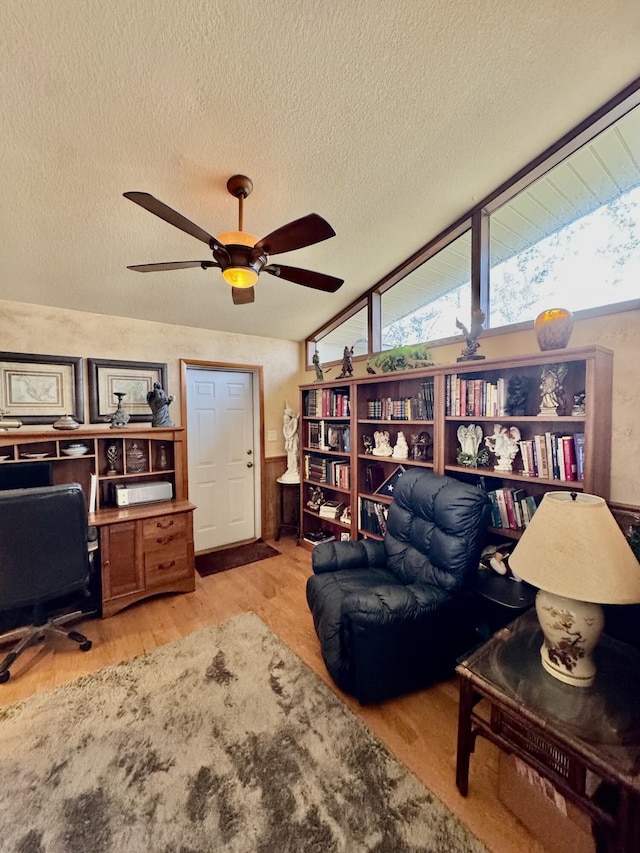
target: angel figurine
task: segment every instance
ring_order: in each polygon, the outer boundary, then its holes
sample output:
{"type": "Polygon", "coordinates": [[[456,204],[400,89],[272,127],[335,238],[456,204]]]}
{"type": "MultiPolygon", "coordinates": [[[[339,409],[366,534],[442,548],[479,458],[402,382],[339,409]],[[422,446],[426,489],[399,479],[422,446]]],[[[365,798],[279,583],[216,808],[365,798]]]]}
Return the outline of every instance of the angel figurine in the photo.
{"type": "Polygon", "coordinates": [[[473,311],[471,327],[468,331],[466,326],[456,318],[456,327],[462,331],[467,345],[457,360],[459,362],[470,360],[480,360],[486,357],[476,354],[480,345],[478,339],[483,329],[483,324],[486,317],[485,313],[481,310],[473,311]]]}
{"type": "Polygon", "coordinates": [[[521,439],[521,434],[519,429],[512,425],[509,429],[499,424],[495,424],[493,434],[486,437],[485,442],[490,451],[496,455],[497,459],[497,463],[494,467],[495,471],[511,472],[514,460],[519,450],[519,443],[521,439]]]}

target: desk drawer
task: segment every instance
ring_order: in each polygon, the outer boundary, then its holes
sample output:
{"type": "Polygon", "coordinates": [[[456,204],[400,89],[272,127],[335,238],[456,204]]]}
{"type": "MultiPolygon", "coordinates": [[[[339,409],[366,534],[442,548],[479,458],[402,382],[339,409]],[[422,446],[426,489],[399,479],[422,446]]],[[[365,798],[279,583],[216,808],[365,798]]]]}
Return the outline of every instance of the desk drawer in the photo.
{"type": "Polygon", "coordinates": [[[181,578],[190,576],[191,570],[188,559],[186,540],[181,543],[172,543],[173,546],[146,552],[144,557],[146,586],[149,587],[161,585],[181,578]]]}
{"type": "Polygon", "coordinates": [[[177,513],[143,520],[143,538],[145,551],[150,549],[164,546],[178,540],[184,541],[187,531],[188,513],[177,513]]]}

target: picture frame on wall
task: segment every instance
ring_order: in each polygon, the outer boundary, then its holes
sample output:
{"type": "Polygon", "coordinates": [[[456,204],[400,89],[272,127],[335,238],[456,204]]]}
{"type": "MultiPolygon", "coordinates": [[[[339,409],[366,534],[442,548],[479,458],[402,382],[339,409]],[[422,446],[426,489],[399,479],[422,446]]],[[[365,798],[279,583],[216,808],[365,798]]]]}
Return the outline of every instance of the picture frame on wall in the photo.
{"type": "Polygon", "coordinates": [[[77,357],[5,352],[0,352],[0,408],[7,417],[19,419],[24,424],[51,424],[64,415],[71,415],[77,423],[84,423],[83,366],[83,358],[77,357]]]}
{"type": "Polygon", "coordinates": [[[159,382],[163,389],[167,390],[168,371],[166,363],[155,363],[94,359],[88,360],[89,398],[90,423],[104,423],[117,406],[118,399],[114,396],[116,392],[125,394],[122,400],[123,407],[130,417],[130,422],[151,422],[153,415],[147,401],[147,393],[153,390],[154,383],[159,382]]]}

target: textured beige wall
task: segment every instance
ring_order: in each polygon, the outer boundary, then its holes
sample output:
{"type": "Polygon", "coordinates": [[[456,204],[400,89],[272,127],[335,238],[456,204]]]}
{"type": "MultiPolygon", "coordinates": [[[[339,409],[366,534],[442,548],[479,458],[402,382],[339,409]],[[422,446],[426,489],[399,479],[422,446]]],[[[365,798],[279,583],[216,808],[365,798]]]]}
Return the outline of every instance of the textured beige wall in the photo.
{"type": "MultiPolygon", "coordinates": [[[[283,455],[282,418],[285,399],[297,406],[299,383],[314,381],[314,371],[303,371],[303,345],[274,339],[214,332],[194,328],[147,322],[12,302],[0,301],[0,349],[4,351],[144,361],[167,362],[169,371],[169,392],[177,398],[171,408],[173,420],[179,424],[180,388],[180,358],[238,364],[263,365],[265,406],[265,453],[268,457],[283,455]],[[277,441],[267,442],[268,430],[277,430],[277,441]]],[[[587,319],[576,322],[569,346],[600,344],[614,350],[611,501],[640,506],[640,309],[587,319]]],[[[480,353],[489,358],[538,351],[533,329],[517,333],[482,337],[480,353]]],[[[463,343],[432,349],[432,357],[439,364],[454,363],[463,343]]],[[[364,362],[356,362],[354,375],[365,375],[364,362]]],[[[86,416],[88,423],[88,398],[85,384],[86,416]]]]}
{"type": "MultiPolygon", "coordinates": [[[[166,362],[168,366],[168,392],[175,397],[170,410],[173,421],[180,426],[180,359],[202,360],[230,364],[263,365],[265,456],[270,457],[285,454],[282,428],[285,399],[297,406],[299,383],[305,380],[304,373],[299,371],[299,346],[295,343],[268,338],[216,332],[201,329],[122,318],[6,301],[0,301],[0,350],[8,352],[33,353],[90,358],[156,362],[166,362]],[[277,441],[267,441],[268,430],[277,430],[277,441]]],[[[85,363],[85,423],[88,424],[88,389],[85,363]]]]}
{"type": "MultiPolygon", "coordinates": [[[[613,350],[612,470],[610,496],[612,502],[640,506],[640,309],[576,321],[569,346],[601,345],[613,350]]],[[[479,354],[492,358],[539,352],[534,332],[531,328],[517,333],[481,337],[479,354]]],[[[458,343],[431,349],[431,358],[438,364],[454,363],[464,347],[462,337],[458,343]]],[[[366,376],[364,360],[354,363],[354,377],[366,376]]],[[[313,371],[306,371],[306,382],[314,381],[313,371]]]]}

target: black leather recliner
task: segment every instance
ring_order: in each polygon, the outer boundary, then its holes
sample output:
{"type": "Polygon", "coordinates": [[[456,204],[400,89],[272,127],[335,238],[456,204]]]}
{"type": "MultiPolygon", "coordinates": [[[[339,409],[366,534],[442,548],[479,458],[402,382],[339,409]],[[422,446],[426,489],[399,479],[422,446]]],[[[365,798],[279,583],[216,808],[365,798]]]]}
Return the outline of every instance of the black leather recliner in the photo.
{"type": "Polygon", "coordinates": [[[452,675],[457,657],[473,644],[472,605],[472,586],[490,517],[490,501],[481,489],[423,469],[410,469],[400,477],[389,511],[385,541],[371,540],[322,543],[315,547],[312,557],[313,575],[307,580],[307,597],[324,660],[331,677],[342,690],[355,696],[364,705],[427,686],[452,675]]]}

